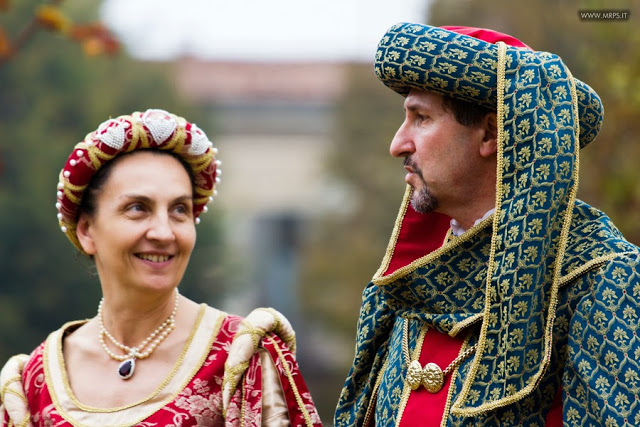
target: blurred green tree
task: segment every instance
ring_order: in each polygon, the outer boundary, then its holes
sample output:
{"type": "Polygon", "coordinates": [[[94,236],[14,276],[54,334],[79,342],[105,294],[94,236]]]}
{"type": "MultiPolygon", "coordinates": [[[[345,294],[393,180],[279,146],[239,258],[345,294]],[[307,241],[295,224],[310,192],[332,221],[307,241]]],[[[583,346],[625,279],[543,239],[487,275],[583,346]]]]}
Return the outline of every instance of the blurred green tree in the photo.
{"type": "MultiPolygon", "coordinates": [[[[59,171],[74,144],[108,118],[152,108],[162,108],[197,122],[205,132],[210,132],[207,112],[188,105],[174,88],[171,64],[139,63],[116,51],[111,55],[89,55],[66,37],[39,31],[34,33],[20,51],[0,66],[0,259],[0,364],[12,354],[30,351],[52,331],[66,321],[94,316],[100,295],[99,283],[90,262],[77,254],[58,227],[55,206],[55,191],[59,171]]],[[[198,226],[198,244],[180,291],[202,301],[212,301],[223,290],[210,285],[219,281],[220,269],[210,261],[220,258],[222,244],[219,226],[213,215],[198,226]]],[[[10,33],[22,23],[29,22],[41,1],[24,0],[1,16],[0,26],[10,33]]],[[[75,0],[66,2],[59,12],[71,20],[86,21],[95,17],[99,1],[75,0]]]]}

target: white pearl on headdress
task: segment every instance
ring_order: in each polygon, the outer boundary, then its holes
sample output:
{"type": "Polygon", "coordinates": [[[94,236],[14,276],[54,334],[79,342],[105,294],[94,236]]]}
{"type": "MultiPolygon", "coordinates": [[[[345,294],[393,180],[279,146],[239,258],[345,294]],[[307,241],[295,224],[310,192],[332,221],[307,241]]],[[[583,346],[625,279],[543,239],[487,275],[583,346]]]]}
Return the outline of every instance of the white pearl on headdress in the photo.
{"type": "Polygon", "coordinates": [[[216,176],[219,176],[217,177],[221,176],[222,172],[222,170],[220,169],[216,169],[216,176]]]}
{"type": "Polygon", "coordinates": [[[208,147],[210,147],[212,144],[208,139],[206,135],[193,123],[190,130],[191,136],[191,144],[189,147],[188,153],[192,155],[200,155],[205,153],[208,147]]]}
{"type": "Polygon", "coordinates": [[[61,229],[61,231],[65,233],[67,232],[67,228],[66,226],[62,226],[61,229]]]}
{"type": "Polygon", "coordinates": [[[60,198],[62,198],[64,194],[62,191],[58,191],[57,193],[57,197],[60,198]]]}
{"type": "Polygon", "coordinates": [[[208,207],[206,206],[204,206],[202,212],[204,213],[208,212],[208,207]]]}
{"type": "Polygon", "coordinates": [[[217,167],[221,166],[222,163],[221,160],[216,160],[215,162],[216,166],[219,166],[217,167]]]}
{"type": "Polygon", "coordinates": [[[212,151],[214,154],[218,154],[219,151],[218,148],[214,147],[213,146],[212,151]]]}
{"type": "Polygon", "coordinates": [[[218,176],[216,176],[215,181],[216,183],[220,183],[221,182],[221,178],[218,176]]]}
{"type": "Polygon", "coordinates": [[[168,140],[175,131],[178,125],[173,115],[164,110],[156,109],[149,109],[142,115],[141,119],[143,123],[150,132],[154,140],[157,144],[161,144],[168,140]]]}
{"type": "Polygon", "coordinates": [[[95,134],[100,141],[108,146],[117,150],[121,150],[125,142],[125,127],[123,123],[120,119],[111,119],[102,123],[98,128],[95,134]]]}
{"type": "Polygon", "coordinates": [[[84,155],[83,151],[79,150],[78,151],[77,149],[76,154],[78,157],[82,157],[84,155]]]}
{"type": "Polygon", "coordinates": [[[195,221],[194,221],[196,225],[200,224],[201,221],[199,217],[195,218],[195,221]]]}
{"type": "Polygon", "coordinates": [[[61,220],[63,219],[63,215],[60,213],[58,213],[57,216],[58,219],[61,220]]]}
{"type": "Polygon", "coordinates": [[[60,202],[56,202],[55,206],[58,210],[61,209],[62,205],[60,202]]]}
{"type": "Polygon", "coordinates": [[[218,195],[218,191],[216,190],[214,190],[213,194],[213,198],[214,197],[218,195]]]}
{"type": "Polygon", "coordinates": [[[64,171],[63,176],[68,178],[70,176],[70,172],[68,171],[64,171]]]}
{"type": "Polygon", "coordinates": [[[58,189],[60,190],[64,188],[64,184],[61,182],[59,182],[57,186],[58,189]]]}
{"type": "Polygon", "coordinates": [[[70,163],[71,166],[75,166],[77,163],[75,159],[71,159],[69,163],[70,163]]]}

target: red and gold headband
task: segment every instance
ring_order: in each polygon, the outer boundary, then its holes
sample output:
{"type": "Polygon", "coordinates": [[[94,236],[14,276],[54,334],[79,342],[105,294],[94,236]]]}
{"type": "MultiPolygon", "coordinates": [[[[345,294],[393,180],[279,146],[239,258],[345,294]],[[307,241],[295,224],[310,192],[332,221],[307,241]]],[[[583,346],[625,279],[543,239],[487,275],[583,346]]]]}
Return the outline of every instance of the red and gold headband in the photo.
{"type": "Polygon", "coordinates": [[[202,130],[182,118],[163,110],[150,109],[143,113],[137,112],[106,121],[99,126],[97,130],[88,134],[83,141],[75,146],[59,176],[56,206],[60,227],[75,247],[84,253],[76,234],[79,207],[85,190],[94,174],[103,166],[119,154],[144,149],[157,149],[169,151],[177,154],[189,165],[193,173],[195,186],[194,190],[193,211],[196,224],[200,222],[199,214],[207,211],[207,205],[217,193],[215,187],[220,180],[220,161],[214,159],[218,151],[202,130]]]}

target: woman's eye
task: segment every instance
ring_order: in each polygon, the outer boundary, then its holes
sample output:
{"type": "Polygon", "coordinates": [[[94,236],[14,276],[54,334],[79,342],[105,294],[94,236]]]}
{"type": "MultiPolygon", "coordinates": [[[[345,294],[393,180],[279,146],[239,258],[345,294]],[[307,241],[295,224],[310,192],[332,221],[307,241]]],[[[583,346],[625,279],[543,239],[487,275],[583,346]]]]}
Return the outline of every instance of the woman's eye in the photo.
{"type": "Polygon", "coordinates": [[[176,205],[174,208],[174,212],[179,215],[189,215],[190,211],[191,213],[191,208],[188,206],[184,204],[179,204],[181,205],[176,205]]]}
{"type": "Polygon", "coordinates": [[[144,211],[144,207],[142,204],[138,203],[130,205],[127,207],[127,211],[135,213],[144,211]]]}

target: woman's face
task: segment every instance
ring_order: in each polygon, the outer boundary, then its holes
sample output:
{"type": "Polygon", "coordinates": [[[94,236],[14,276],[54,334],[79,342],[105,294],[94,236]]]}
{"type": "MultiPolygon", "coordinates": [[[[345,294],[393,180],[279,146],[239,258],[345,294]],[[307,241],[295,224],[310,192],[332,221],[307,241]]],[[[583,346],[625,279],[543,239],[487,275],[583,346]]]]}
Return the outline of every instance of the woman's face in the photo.
{"type": "Polygon", "coordinates": [[[133,288],[163,291],[176,287],[182,279],[196,240],[193,212],[193,191],[189,175],[181,163],[170,155],[140,150],[117,161],[95,199],[97,208],[93,215],[82,214],[78,220],[77,234],[86,253],[93,256],[103,288],[124,290],[133,288]]]}

